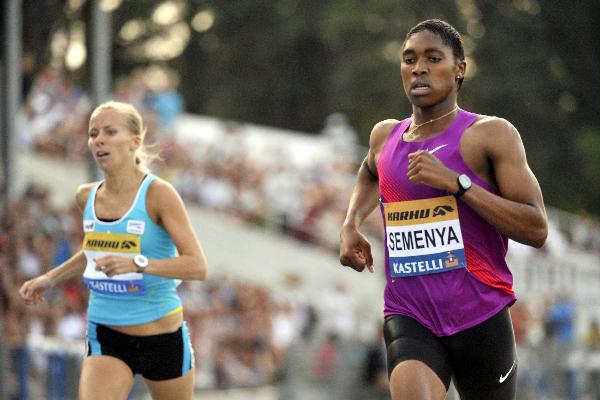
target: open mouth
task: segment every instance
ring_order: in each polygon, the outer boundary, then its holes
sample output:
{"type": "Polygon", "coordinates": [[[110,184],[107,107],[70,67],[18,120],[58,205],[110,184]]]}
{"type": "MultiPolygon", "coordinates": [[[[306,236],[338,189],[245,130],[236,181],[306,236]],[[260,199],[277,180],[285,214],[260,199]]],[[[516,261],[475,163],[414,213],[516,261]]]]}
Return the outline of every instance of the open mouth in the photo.
{"type": "Polygon", "coordinates": [[[430,92],[431,91],[431,87],[426,83],[420,82],[416,82],[418,83],[414,83],[411,87],[411,93],[416,94],[425,94],[430,92]]]}
{"type": "Polygon", "coordinates": [[[109,155],[111,153],[104,151],[99,151],[97,152],[96,153],[96,157],[100,159],[101,158],[103,158],[109,155]]]}

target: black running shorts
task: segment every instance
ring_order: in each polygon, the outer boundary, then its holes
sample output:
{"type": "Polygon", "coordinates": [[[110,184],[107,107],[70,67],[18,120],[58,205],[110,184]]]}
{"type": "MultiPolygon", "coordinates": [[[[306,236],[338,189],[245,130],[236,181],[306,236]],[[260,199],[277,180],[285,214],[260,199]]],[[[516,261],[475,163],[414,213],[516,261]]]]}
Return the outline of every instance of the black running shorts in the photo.
{"type": "Polygon", "coordinates": [[[194,359],[188,329],[185,321],[176,332],[147,336],[138,336],[128,335],[114,330],[100,324],[89,322],[87,336],[87,356],[105,355],[120,359],[129,366],[133,374],[141,374],[144,378],[157,381],[178,378],[188,373],[194,365],[194,359]]]}
{"type": "Polygon", "coordinates": [[[462,400],[514,400],[516,396],[516,376],[517,362],[514,335],[508,307],[505,307],[502,311],[478,325],[455,334],[441,337],[435,335],[417,321],[409,317],[399,315],[389,316],[384,320],[384,333],[387,350],[388,374],[402,361],[417,360],[426,364],[435,372],[448,389],[452,377],[462,400]]]}

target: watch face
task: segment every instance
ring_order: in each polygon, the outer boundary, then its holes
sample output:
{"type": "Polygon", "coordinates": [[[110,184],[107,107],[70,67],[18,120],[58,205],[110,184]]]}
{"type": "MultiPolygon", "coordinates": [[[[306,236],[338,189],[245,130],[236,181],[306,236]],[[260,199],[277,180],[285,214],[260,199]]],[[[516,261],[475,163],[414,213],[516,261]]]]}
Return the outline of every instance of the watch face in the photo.
{"type": "Polygon", "coordinates": [[[465,174],[461,174],[458,178],[460,184],[464,189],[468,189],[470,188],[472,183],[471,182],[470,178],[466,175],[465,174]]]}
{"type": "Polygon", "coordinates": [[[137,266],[142,268],[147,266],[148,264],[148,258],[140,254],[136,254],[134,258],[134,262],[137,266]]]}

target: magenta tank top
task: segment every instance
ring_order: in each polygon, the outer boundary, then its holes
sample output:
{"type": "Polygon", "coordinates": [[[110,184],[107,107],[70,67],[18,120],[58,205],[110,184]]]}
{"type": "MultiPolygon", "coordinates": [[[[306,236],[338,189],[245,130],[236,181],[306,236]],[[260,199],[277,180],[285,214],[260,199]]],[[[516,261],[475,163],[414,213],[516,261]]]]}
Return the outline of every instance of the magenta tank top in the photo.
{"type": "Polygon", "coordinates": [[[474,174],[464,161],[460,153],[460,141],[465,130],[481,116],[460,109],[457,115],[447,130],[434,137],[417,142],[403,141],[403,134],[413,121],[409,118],[398,123],[391,132],[383,148],[377,164],[382,214],[385,232],[385,260],[386,284],[384,295],[384,316],[403,315],[414,318],[438,336],[447,336],[474,326],[486,320],[517,299],[512,288],[513,278],[505,260],[507,249],[507,238],[484,220],[463,202],[445,191],[411,183],[407,178],[408,154],[423,149],[430,151],[448,167],[461,174],[467,174],[474,183],[497,195],[497,190],[474,174]]]}

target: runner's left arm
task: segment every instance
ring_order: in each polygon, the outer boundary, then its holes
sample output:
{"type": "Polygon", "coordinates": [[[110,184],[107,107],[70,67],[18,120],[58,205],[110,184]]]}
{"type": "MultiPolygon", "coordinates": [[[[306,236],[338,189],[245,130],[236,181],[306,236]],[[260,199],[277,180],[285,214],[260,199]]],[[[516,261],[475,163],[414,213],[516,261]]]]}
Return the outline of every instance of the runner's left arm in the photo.
{"type": "MultiPolygon", "coordinates": [[[[151,217],[167,231],[176,246],[178,253],[176,257],[165,259],[149,259],[149,263],[143,272],[148,274],[183,280],[204,280],[207,272],[207,263],[205,255],[193,228],[182,199],[172,185],[157,178],[148,189],[148,211],[151,217]]],[[[131,258],[109,255],[96,260],[97,265],[104,266],[103,272],[109,277],[118,274],[128,273],[137,271],[137,267],[131,258]]]]}
{"type": "MultiPolygon", "coordinates": [[[[508,237],[516,241],[539,248],[545,243],[548,231],[547,218],[540,186],[526,160],[525,150],[518,131],[508,121],[496,118],[488,120],[478,128],[482,130],[481,137],[485,138],[481,145],[482,154],[491,164],[495,182],[501,195],[495,194],[474,183],[470,189],[460,198],[489,223],[508,237]]],[[[446,167],[438,158],[426,151],[419,151],[409,155],[410,160],[407,174],[411,182],[424,184],[453,193],[458,192],[457,172],[446,167]]]]}

